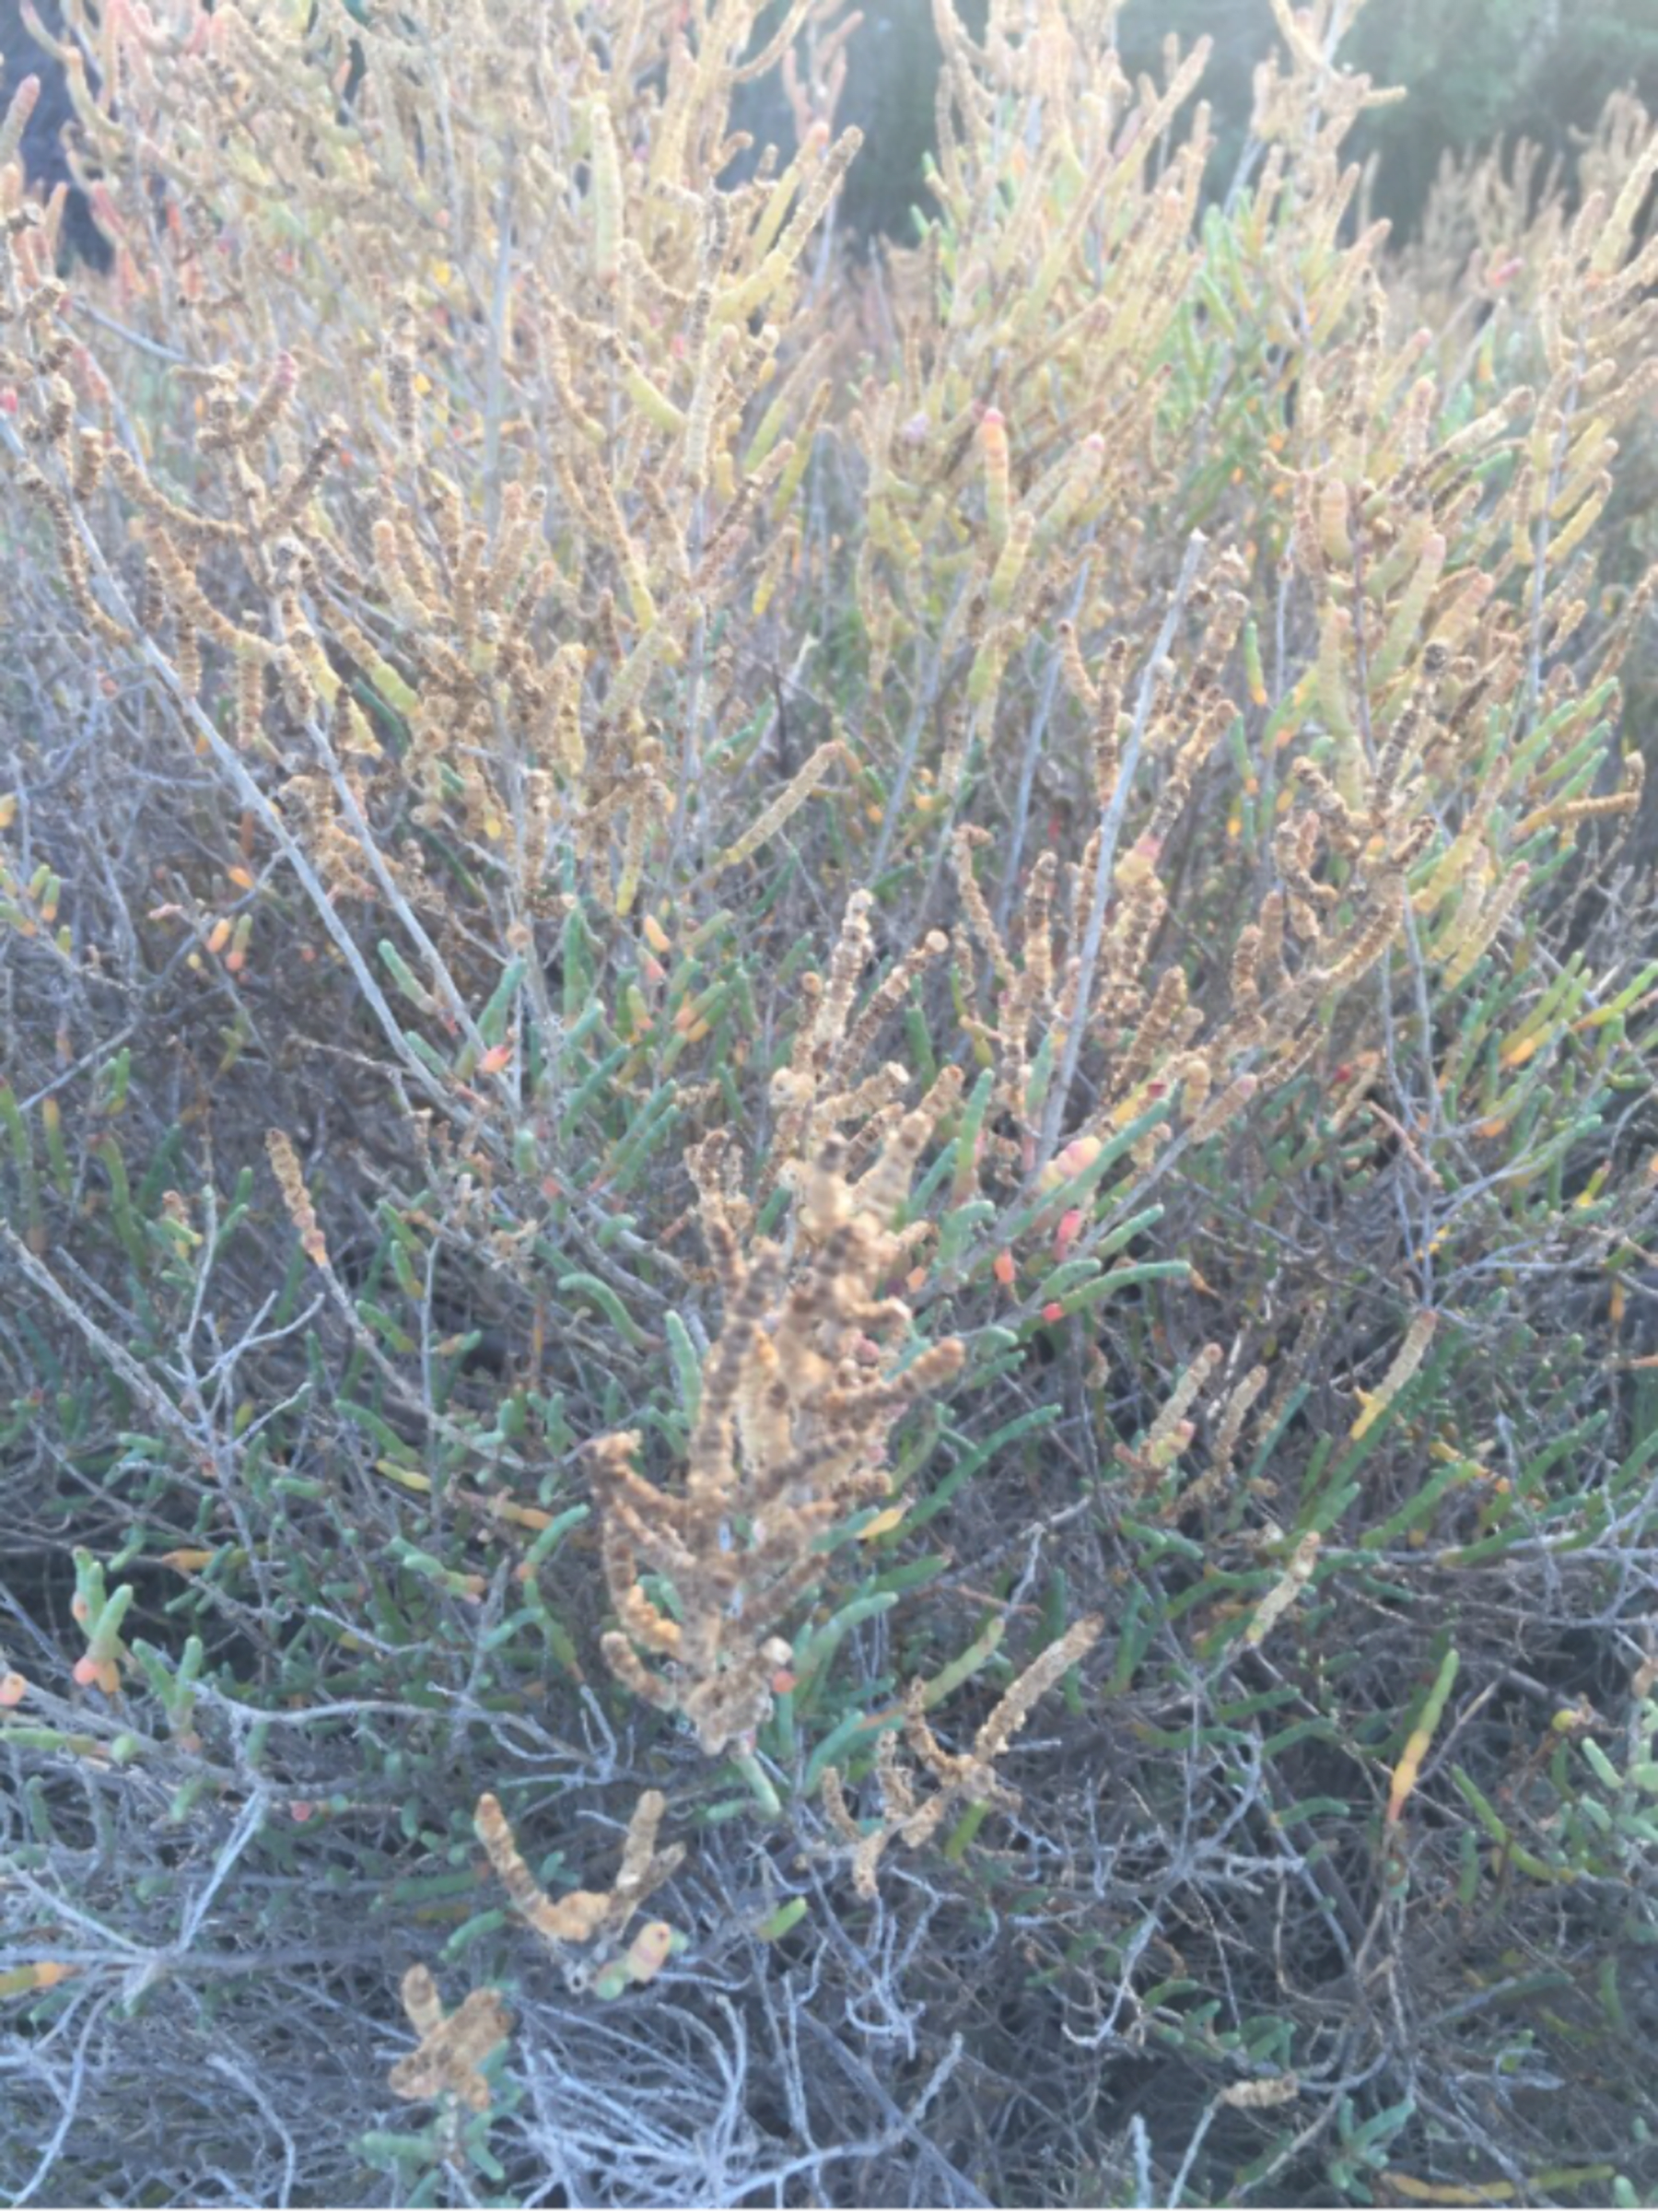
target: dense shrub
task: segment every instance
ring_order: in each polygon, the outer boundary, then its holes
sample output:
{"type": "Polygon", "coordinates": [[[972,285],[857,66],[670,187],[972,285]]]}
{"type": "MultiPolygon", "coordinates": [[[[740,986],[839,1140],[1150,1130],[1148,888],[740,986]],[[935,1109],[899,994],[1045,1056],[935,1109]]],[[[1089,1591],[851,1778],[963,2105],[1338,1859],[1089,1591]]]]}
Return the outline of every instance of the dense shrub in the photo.
{"type": "Polygon", "coordinates": [[[613,2204],[1650,2201],[1655,1971],[1654,945],[1630,676],[1658,575],[1631,485],[1651,474],[1654,130],[1629,101],[1610,113],[1582,208],[1531,204],[1500,164],[1447,174],[1419,249],[1390,259],[1341,149],[1372,90],[1341,65],[1329,8],[1280,16],[1239,188],[1203,212],[1202,50],[1131,86],[1087,0],[993,7],[981,41],[937,0],[946,74],[926,238],[858,275],[823,224],[858,149],[835,126],[835,10],[801,0],[758,42],[751,3],[356,6],[76,4],[61,48],[111,267],[65,280],[4,126],[0,371],[8,570],[0,848],[0,1457],[3,2053],[7,2201],[613,2204]],[[800,151],[738,167],[732,98],[785,68],[800,151]]]}

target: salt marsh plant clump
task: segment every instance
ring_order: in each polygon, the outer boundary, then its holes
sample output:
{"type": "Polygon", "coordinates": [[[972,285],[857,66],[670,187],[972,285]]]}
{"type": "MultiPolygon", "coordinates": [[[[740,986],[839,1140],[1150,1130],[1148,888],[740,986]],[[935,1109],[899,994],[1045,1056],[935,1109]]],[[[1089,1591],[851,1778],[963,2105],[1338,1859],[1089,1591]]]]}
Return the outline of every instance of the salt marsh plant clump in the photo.
{"type": "Polygon", "coordinates": [[[1631,489],[1652,470],[1658,131],[1615,102],[1571,205],[1499,163],[1447,171],[1420,240],[1395,249],[1343,145],[1380,89],[1342,64],[1343,6],[1281,7],[1237,175],[1214,178],[1198,47],[1131,83],[1100,0],[993,1],[981,36],[934,0],[944,59],[930,213],[872,266],[842,256],[830,218],[859,146],[835,113],[852,17],[831,0],[535,6],[68,0],[57,46],[76,117],[68,148],[111,263],[56,275],[63,199],[31,200],[17,159],[28,88],[0,127],[0,499],[8,555],[0,757],[1,2019],[7,2201],[610,2204],[1645,2201],[1652,2190],[1654,1494],[1655,940],[1640,743],[1658,550],[1631,489]],[[794,143],[747,146],[731,102],[781,71],[794,143]]]}

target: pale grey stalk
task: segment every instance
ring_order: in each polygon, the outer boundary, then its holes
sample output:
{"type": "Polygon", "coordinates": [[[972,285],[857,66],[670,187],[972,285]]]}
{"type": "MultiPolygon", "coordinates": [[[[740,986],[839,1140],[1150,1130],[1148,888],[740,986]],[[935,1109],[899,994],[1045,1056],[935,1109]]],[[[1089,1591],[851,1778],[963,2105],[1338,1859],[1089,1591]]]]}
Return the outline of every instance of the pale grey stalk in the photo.
{"type": "MultiPolygon", "coordinates": [[[[1005,934],[1016,887],[1036,773],[1063,667],[1063,659],[1057,646],[1051,649],[1042,696],[1028,735],[1017,790],[1008,857],[994,912],[997,929],[1005,934]]],[[[1074,623],[1080,612],[1092,571],[1092,552],[1084,556],[1066,616],[1074,623]]]]}
{"type": "MultiPolygon", "coordinates": [[[[936,646],[918,689],[902,745],[897,772],[891,790],[870,870],[870,881],[878,881],[884,869],[911,779],[927,717],[936,701],[941,669],[936,646]]],[[[943,626],[947,631],[961,596],[969,587],[963,581],[943,626]]]]}
{"type": "Polygon", "coordinates": [[[485,1047],[471,1012],[440,953],[418,919],[391,874],[327,734],[320,722],[314,720],[305,725],[359,846],[391,911],[420,953],[468,1044],[482,1057],[485,1047]]]}
{"type": "Polygon", "coordinates": [[[1034,1165],[1036,1173],[1051,1160],[1056,1151],[1068,1097],[1076,1074],[1087,1025],[1088,1003],[1102,946],[1118,842],[1162,668],[1176,633],[1208,541],[1201,532],[1194,532],[1188,541],[1172,598],[1139,685],[1131,728],[1111,798],[1103,811],[1091,905],[1080,954],[1064,1051],[1046,1100],[1034,1165]]]}

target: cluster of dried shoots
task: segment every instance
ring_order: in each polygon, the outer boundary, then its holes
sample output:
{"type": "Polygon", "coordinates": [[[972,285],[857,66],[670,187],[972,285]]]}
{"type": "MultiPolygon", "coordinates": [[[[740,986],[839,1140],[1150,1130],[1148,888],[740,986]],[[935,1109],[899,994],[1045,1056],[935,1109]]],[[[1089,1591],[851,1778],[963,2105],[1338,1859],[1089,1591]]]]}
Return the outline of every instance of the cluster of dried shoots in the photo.
{"type": "Polygon", "coordinates": [[[1640,400],[1651,376],[1634,364],[1653,314],[1637,297],[1658,245],[1622,260],[1651,161],[1637,166],[1611,215],[1599,201],[1564,237],[1551,266],[1553,309],[1542,318],[1550,379],[1542,392],[1511,392],[1458,431],[1434,439],[1437,380],[1419,370],[1425,342],[1420,333],[1390,345],[1380,292],[1370,289],[1359,334],[1331,363],[1330,385],[1302,391],[1322,458],[1287,475],[1292,557],[1314,597],[1318,650],[1288,702],[1305,747],[1290,769],[1296,811],[1274,833],[1287,933],[1314,950],[1306,971],[1322,992],[1352,983],[1402,935],[1448,994],[1463,986],[1524,906],[1534,872],[1587,824],[1628,821],[1640,802],[1640,761],[1626,757],[1618,789],[1594,794],[1602,748],[1579,749],[1613,699],[1611,677],[1656,580],[1650,577],[1608,634],[1585,681],[1564,651],[1589,610],[1581,548],[1610,494],[1611,426],[1640,400]],[[1343,895],[1334,875],[1379,868],[1373,912],[1347,943],[1325,951],[1325,919],[1343,895]],[[1497,497],[1484,488],[1500,456],[1505,464],[1497,497]]]}
{"type": "MultiPolygon", "coordinates": [[[[770,1079],[770,1102],[776,1123],[768,1152],[767,1180],[798,1188],[804,1173],[847,1124],[858,1125],[846,1162],[848,1173],[858,1173],[905,1118],[905,1094],[913,1081],[909,1070],[896,1060],[862,1073],[884,1025],[902,1009],[918,979],[950,951],[950,939],[935,930],[895,962],[861,1007],[855,1007],[861,980],[874,954],[874,896],[860,889],[850,897],[826,977],[810,969],[800,981],[802,1013],[789,1059],[770,1079]]],[[[937,1122],[952,1109],[962,1086],[958,1070],[942,1070],[924,1106],[930,1121],[937,1122]]],[[[917,1223],[906,1242],[928,1234],[917,1223]]]]}
{"type": "Polygon", "coordinates": [[[403,1974],[401,1994],[407,2018],[420,2040],[417,2049],[394,2064],[388,2077],[390,2089],[401,2099],[423,2101],[450,2098],[475,2113],[486,2111],[491,2103],[491,2089],[479,2066],[509,2034],[513,2018],[494,1988],[473,1989],[452,2013],[447,2013],[431,1973],[417,1962],[403,1974]]]}
{"type": "MultiPolygon", "coordinates": [[[[1315,1305],[1305,1313],[1298,1340],[1290,1355],[1278,1363],[1273,1395],[1262,1404],[1276,1371],[1260,1359],[1239,1374],[1237,1358],[1229,1361],[1220,1344],[1204,1344],[1181,1370],[1148,1426],[1133,1444],[1118,1442],[1113,1457],[1130,1481],[1131,1494],[1158,1501],[1158,1518],[1170,1524],[1227,1505],[1239,1485],[1237,1460],[1247,1438],[1254,1442],[1271,1434],[1292,1388],[1304,1374],[1317,1344],[1324,1316],[1315,1305]],[[1201,1470],[1194,1473],[1185,1462],[1199,1438],[1204,1431],[1201,1470]]],[[[1251,1486],[1259,1495],[1271,1497],[1277,1486],[1264,1475],[1251,1486]]]]}
{"type": "Polygon", "coordinates": [[[1386,96],[1334,64],[1338,10],[1277,11],[1288,54],[1256,73],[1262,174],[1225,224],[1209,223],[1204,318],[1217,343],[1253,364],[1224,432],[1232,484],[1257,471],[1266,528],[1182,590],[1150,656],[1135,644],[1162,586],[1138,550],[1140,516],[1181,511],[1157,455],[1173,420],[1209,425],[1226,382],[1144,365],[1181,283],[1204,116],[1154,180],[1143,162],[1196,81],[1196,64],[1172,53],[1165,85],[1128,87],[1112,52],[1109,8],[992,9],[980,44],[945,6],[938,221],[893,271],[897,341],[883,382],[867,376],[847,428],[868,460],[867,525],[857,572],[874,696],[888,702],[894,775],[877,856],[923,846],[987,790],[962,778],[976,745],[1005,814],[948,834],[963,925],[953,937],[963,1027],[998,1076],[985,1165],[994,1178],[1045,1171],[1066,1137],[1084,1149],[1165,1098],[1169,1115],[1137,1148],[1143,1164],[1178,1127],[1199,1139],[1325,1058],[1366,1073],[1335,1103],[1350,1118],[1377,1071],[1368,1014],[1395,987],[1364,988],[1397,945],[1407,954],[1419,1018],[1428,975],[1457,990],[1526,907],[1528,887],[1583,825],[1627,824],[1640,802],[1639,760],[1608,790],[1590,733],[1616,701],[1606,685],[1651,598],[1651,578],[1631,592],[1584,676],[1570,655],[1594,603],[1587,574],[1617,439],[1649,390],[1652,255],[1637,227],[1657,155],[1643,119],[1619,111],[1596,143],[1590,205],[1527,233],[1527,298],[1542,334],[1545,378],[1442,427],[1464,359],[1434,367],[1427,331],[1392,329],[1379,274],[1386,225],[1348,226],[1361,176],[1339,153],[1357,115],[1386,96]],[[1204,814],[1244,836],[1255,865],[1226,884],[1230,970],[1175,906],[1179,883],[1203,868],[1213,894],[1229,868],[1204,833],[1204,814]],[[1044,790],[1098,823],[1073,862],[1057,843],[1025,869],[1026,832],[1044,790]],[[1048,754],[1060,677],[1086,719],[1092,788],[1076,792],[1048,754]],[[1252,609],[1262,550],[1278,554],[1278,661],[1268,691],[1252,609]],[[1208,606],[1195,668],[1182,683],[1168,654],[1183,615],[1208,606]],[[1242,633],[1250,706],[1237,706],[1226,675],[1242,633]],[[1097,263],[1078,246],[1095,224],[1114,241],[1097,263]],[[1054,617],[1047,673],[1025,660],[1054,617]],[[987,1005],[969,950],[982,949],[995,978],[987,1005]],[[1241,795],[1223,799],[1227,750],[1240,764],[1241,795]]]}
{"type": "Polygon", "coordinates": [[[1017,1811],[1021,1796],[996,1773],[996,1762],[1024,1726],[1036,1704],[1092,1647],[1103,1632],[1103,1620],[1090,1615],[1079,1620],[1020,1674],[978,1728],[967,1751],[954,1754],[940,1745],[927,1717],[925,1682],[913,1682],[905,1703],[902,1733],[917,1766],[934,1786],[918,1803],[913,1778],[898,1761],[898,1736],[888,1729],[878,1739],[874,1770],[881,1800],[881,1817],[867,1828],[851,1814],[841,1773],[832,1765],[823,1771],[823,1797],[831,1821],[849,1850],[854,1883],[859,1895],[871,1899],[876,1893],[880,1861],[893,1841],[914,1850],[930,1842],[948,1817],[977,1808],[1017,1811]]]}
{"type": "Polygon", "coordinates": [[[967,1032],[998,1073],[993,1106],[1021,1133],[995,1140],[993,1153],[1015,1177],[1050,1162],[1061,1125],[1071,1124],[1061,1165],[1081,1166],[1104,1138],[1166,1100],[1172,1118],[1139,1140],[1135,1155],[1147,1163],[1177,1121],[1195,1142],[1219,1132],[1261,1089],[1285,1083],[1305,1067],[1325,1036],[1325,1005],[1360,980],[1384,954],[1403,924],[1407,870],[1433,834],[1415,788],[1400,790],[1413,722],[1386,748],[1357,806],[1349,806],[1311,758],[1299,761],[1273,845],[1279,880],[1239,934],[1224,991],[1195,1000],[1183,964],[1159,959],[1172,905],[1169,846],[1238,709],[1218,683],[1246,613],[1235,556],[1189,595],[1207,618],[1195,665],[1184,685],[1162,663],[1147,669],[1132,713],[1126,708],[1122,643],[1106,651],[1098,678],[1088,669],[1073,626],[1062,625],[1061,642],[1071,689],[1090,715],[1099,821],[1076,866],[1066,871],[1050,849],[1032,867],[1019,908],[1016,958],[975,874],[975,852],[995,844],[988,831],[965,824],[953,834],[954,870],[967,928],[958,940],[957,976],[963,1001],[973,1001],[978,985],[968,940],[985,949],[997,989],[990,1015],[966,1014],[967,1032]],[[1131,846],[1115,857],[1129,778],[1143,759],[1157,780],[1156,795],[1131,846]],[[1089,1038],[1094,1103],[1079,1121],[1066,1085],[1089,1038]],[[1343,926],[1330,933],[1322,917],[1340,905],[1343,926]],[[1325,872],[1339,865],[1340,887],[1325,872]]]}
{"type": "Polygon", "coordinates": [[[788,1687],[793,1650],[784,1625],[828,1569],[822,1542],[852,1510],[886,1492],[885,1440],[903,1412],[960,1370],[963,1347],[951,1338],[909,1355],[910,1310],[882,1291],[914,1239],[890,1227],[935,1121],[932,1103],[895,1119],[863,1173],[852,1176],[846,1141],[827,1133],[799,1183],[791,1252],[764,1238],[740,1236],[722,1170],[726,1141],[714,1136],[693,1157],[704,1233],[724,1294],[724,1324],[703,1365],[683,1489],[655,1485],[637,1470],[641,1437],[632,1432],[602,1438],[590,1453],[603,1518],[603,1566],[619,1624],[604,1635],[605,1656],[620,1679],[656,1707],[685,1716],[706,1752],[750,1750],[778,1691],[788,1687]],[[671,1588],[671,1607],[646,1586],[646,1574],[671,1588]]]}
{"type": "Polygon", "coordinates": [[[473,1819],[476,1832],[516,1911],[556,1951],[569,1986],[613,1995],[628,1983],[651,1980],[676,1947],[674,1932],[666,1922],[649,1921],[624,1949],[628,1925],[652,1894],[671,1877],[685,1857],[683,1843],[658,1850],[657,1838],[667,1806],[661,1793],[642,1792],[628,1824],[616,1878],[605,1891],[577,1890],[554,1898],[542,1889],[519,1852],[514,1833],[497,1799],[488,1793],[479,1799],[473,1819]]]}
{"type": "MultiPolygon", "coordinates": [[[[661,10],[620,9],[602,41],[578,37],[546,10],[417,7],[361,21],[325,8],[311,27],[260,6],[91,11],[72,0],[54,50],[64,63],[127,316],[157,322],[185,415],[164,442],[134,434],[52,274],[52,236],[18,207],[0,240],[0,279],[28,492],[41,509],[80,617],[104,648],[136,650],[163,678],[190,742],[215,753],[265,837],[293,862],[406,1072],[433,1095],[432,1047],[456,1033],[483,1059],[468,1014],[471,930],[427,872],[434,840],[461,852],[491,936],[536,968],[534,921],[566,910],[565,870],[619,916],[634,908],[654,854],[730,869],[775,832],[847,755],[832,739],[772,802],[732,822],[705,757],[725,743],[734,674],[710,641],[746,591],[770,592],[791,554],[786,524],[830,395],[819,347],[790,353],[803,254],[858,144],[813,119],[795,158],[733,185],[725,174],[744,146],[725,121],[733,91],[788,54],[805,19],[834,77],[832,11],[799,4],[761,41],[753,5],[675,29],[661,10]],[[438,1027],[412,1044],[340,919],[365,903],[413,1000],[438,1027]],[[144,251],[123,221],[164,180],[169,217],[144,251]]],[[[815,76],[799,99],[833,105],[815,76]]]]}

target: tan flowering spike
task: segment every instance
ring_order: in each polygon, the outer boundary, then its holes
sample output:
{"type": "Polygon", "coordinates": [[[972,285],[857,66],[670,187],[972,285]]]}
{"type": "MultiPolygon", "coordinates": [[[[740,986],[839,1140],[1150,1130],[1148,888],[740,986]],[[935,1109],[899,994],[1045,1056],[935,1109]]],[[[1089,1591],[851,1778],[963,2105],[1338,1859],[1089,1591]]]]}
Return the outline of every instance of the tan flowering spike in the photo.
{"type": "Polygon", "coordinates": [[[1091,1650],[1104,1630],[1102,1617],[1092,1615],[1080,1618],[1026,1667],[1006,1691],[975,1736],[974,1755],[981,1761],[994,1761],[1022,1730],[1035,1704],[1091,1650]]]}
{"type": "Polygon", "coordinates": [[[595,97],[588,105],[591,164],[590,195],[593,212],[593,261],[600,284],[608,287],[615,284],[621,268],[625,208],[620,158],[607,98],[595,97]]]}
{"type": "Polygon", "coordinates": [[[288,1214],[300,1235],[301,1245],[308,1257],[321,1269],[328,1266],[328,1254],[323,1234],[305,1184],[303,1171],[290,1139],[282,1131],[273,1129],[267,1132],[267,1152],[288,1214]]]}
{"type": "Polygon", "coordinates": [[[1347,989],[1365,975],[1384,954],[1402,927],[1407,906],[1407,891],[1403,872],[1395,872],[1379,884],[1369,911],[1363,915],[1349,939],[1337,950],[1329,964],[1315,970],[1314,979],[1320,989],[1347,989]]]}
{"type": "Polygon", "coordinates": [[[1413,1318],[1400,1347],[1377,1389],[1374,1393],[1359,1391],[1362,1410],[1349,1433],[1357,1440],[1373,1426],[1418,1369],[1425,1356],[1437,1329],[1439,1316],[1430,1309],[1422,1309],[1413,1318]]]}
{"type": "Polygon", "coordinates": [[[1485,904],[1472,928],[1463,936],[1442,975],[1445,989],[1458,989],[1495,941],[1505,921],[1523,898],[1530,880],[1530,864],[1517,861],[1509,868],[1494,894],[1485,904]]]}
{"type": "Polygon", "coordinates": [[[265,383],[234,433],[235,443],[242,447],[253,446],[278,424],[292,399],[298,384],[298,366],[293,355],[286,351],[278,355],[265,383]]]}
{"type": "Polygon", "coordinates": [[[588,661],[588,649],[580,643],[569,643],[560,647],[554,659],[547,684],[543,729],[549,749],[566,775],[578,786],[587,764],[587,750],[581,729],[581,697],[584,674],[588,661]]]}
{"type": "Polygon", "coordinates": [[[1092,715],[1097,714],[1101,701],[1100,689],[1088,671],[1082,655],[1074,623],[1066,618],[1057,627],[1066,681],[1077,701],[1092,715]]]}
{"type": "Polygon", "coordinates": [[[1220,2092],[1219,2101],[1222,2105],[1240,2110],[1267,2110],[1293,2101],[1301,2093],[1300,2079],[1294,2073],[1287,2073],[1280,2076],[1244,2080],[1227,2085],[1220,2092]]]}
{"type": "Polygon", "coordinates": [[[1317,1531],[1310,1531],[1298,1541],[1285,1574],[1260,1603],[1247,1627],[1244,1642],[1252,1648],[1258,1647],[1292,1606],[1314,1574],[1322,1539],[1317,1531]]]}
{"type": "Polygon", "coordinates": [[[116,443],[107,451],[110,474],[124,494],[149,513],[165,522],[176,535],[231,540],[242,533],[239,525],[218,519],[200,515],[168,498],[124,448],[116,443]]]}
{"type": "Polygon", "coordinates": [[[847,748],[840,740],[829,740],[818,747],[788,783],[732,845],[726,849],[715,862],[709,873],[718,875],[741,865],[782,828],[818,787],[831,768],[847,761],[847,748]]]}
{"type": "Polygon", "coordinates": [[[875,989],[849,1030],[839,1057],[844,1065],[856,1068],[874,1047],[883,1024],[900,1010],[917,980],[928,967],[948,955],[952,942],[943,931],[933,930],[901,957],[875,989]]]}
{"type": "Polygon", "coordinates": [[[278,481],[273,500],[263,519],[264,527],[274,535],[300,521],[328,471],[345,443],[346,427],[338,420],[329,422],[314,442],[298,468],[278,481]]]}
{"type": "Polygon", "coordinates": [[[1188,1141],[1195,1145],[1206,1142],[1225,1129],[1244,1111],[1260,1088],[1261,1079],[1252,1071],[1233,1079],[1227,1088],[1211,1098],[1188,1124],[1185,1133],[1188,1141]]]}
{"type": "Polygon", "coordinates": [[[1229,1395],[1221,1410],[1206,1471],[1169,1504],[1164,1518],[1175,1519],[1197,1508],[1206,1506],[1221,1495],[1232,1479],[1236,1450],[1247,1417],[1267,1387],[1270,1373],[1265,1364],[1257,1363],[1242,1377],[1229,1395]]]}
{"type": "Polygon", "coordinates": [[[1187,1007],[1187,989],[1183,970],[1170,967],[1159,978],[1147,1009],[1138,1027],[1133,1046],[1113,1075],[1112,1092],[1115,1096],[1131,1095],[1158,1065],[1159,1059],[1174,1036],[1187,1007]]]}
{"type": "Polygon", "coordinates": [[[1518,842],[1550,824],[1568,827],[1582,821],[1632,814],[1639,811],[1641,794],[1640,776],[1630,777],[1630,788],[1616,793],[1559,802],[1534,811],[1516,825],[1513,835],[1518,842]]]}

